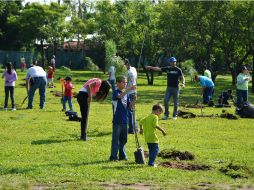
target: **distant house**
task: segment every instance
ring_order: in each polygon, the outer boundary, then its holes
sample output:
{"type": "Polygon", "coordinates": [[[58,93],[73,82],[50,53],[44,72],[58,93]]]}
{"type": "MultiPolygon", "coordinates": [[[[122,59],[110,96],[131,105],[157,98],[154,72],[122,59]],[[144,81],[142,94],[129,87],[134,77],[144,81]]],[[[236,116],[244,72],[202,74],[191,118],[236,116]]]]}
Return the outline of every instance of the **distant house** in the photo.
{"type": "Polygon", "coordinates": [[[84,42],[79,42],[79,45],[77,41],[66,41],[68,42],[64,42],[63,47],[64,50],[88,50],[90,49],[86,44],[85,46],[84,42]]]}

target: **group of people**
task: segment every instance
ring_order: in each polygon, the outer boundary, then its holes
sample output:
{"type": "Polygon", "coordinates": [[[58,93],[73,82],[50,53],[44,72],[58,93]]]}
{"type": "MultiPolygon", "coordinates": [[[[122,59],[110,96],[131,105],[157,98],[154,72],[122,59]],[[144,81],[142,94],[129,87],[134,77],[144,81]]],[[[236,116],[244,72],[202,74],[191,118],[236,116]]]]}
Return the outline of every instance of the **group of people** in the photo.
{"type": "MultiPolygon", "coordinates": [[[[137,71],[130,64],[127,58],[124,63],[127,69],[126,76],[115,77],[115,69],[112,65],[109,70],[109,80],[102,80],[96,77],[85,82],[77,95],[77,100],[80,108],[81,116],[81,140],[87,141],[88,120],[90,104],[93,99],[100,101],[105,100],[112,87],[113,125],[110,161],[127,160],[126,150],[126,146],[128,134],[135,133],[137,130],[135,118],[135,106],[137,98],[137,71]]],[[[168,61],[170,65],[162,67],[157,67],[147,66],[145,69],[166,72],[167,74],[167,86],[164,99],[164,108],[165,110],[163,118],[165,120],[169,118],[169,101],[172,96],[174,102],[173,115],[173,119],[177,119],[178,107],[178,99],[180,91],[180,81],[183,88],[185,87],[185,78],[181,69],[177,66],[175,57],[170,57],[168,61]]],[[[149,151],[149,166],[155,166],[155,160],[159,150],[158,142],[158,138],[156,134],[157,129],[161,131],[166,136],[166,132],[158,125],[159,115],[163,113],[162,105],[156,103],[152,108],[152,112],[147,117],[140,119],[140,133],[144,135],[149,151]]],[[[33,109],[33,100],[36,89],[39,89],[40,99],[40,108],[44,110],[45,102],[47,81],[47,74],[42,67],[38,66],[35,61],[33,66],[28,69],[26,76],[26,87],[28,95],[28,104],[27,109],[33,109]]],[[[5,71],[2,76],[5,80],[5,100],[4,109],[7,109],[9,92],[11,95],[12,107],[15,111],[14,92],[15,81],[17,80],[17,73],[12,68],[11,63],[8,63],[5,71]]],[[[243,67],[240,74],[237,77],[237,104],[248,100],[248,83],[251,79],[247,68],[243,67]]],[[[214,88],[214,84],[211,78],[211,73],[207,72],[205,76],[195,76],[195,80],[199,82],[202,87],[203,104],[207,104],[212,98],[214,88]]],[[[68,101],[70,111],[73,111],[72,101],[73,91],[74,87],[72,83],[72,78],[68,76],[65,79],[61,80],[64,91],[62,104],[64,112],[66,109],[66,104],[68,101]]],[[[221,104],[227,104],[228,98],[233,98],[231,89],[226,92],[223,92],[219,100],[221,104]]],[[[51,73],[51,78],[54,74],[54,68],[50,65],[48,73],[51,73]]],[[[53,79],[48,81],[53,83],[53,79]]]]}

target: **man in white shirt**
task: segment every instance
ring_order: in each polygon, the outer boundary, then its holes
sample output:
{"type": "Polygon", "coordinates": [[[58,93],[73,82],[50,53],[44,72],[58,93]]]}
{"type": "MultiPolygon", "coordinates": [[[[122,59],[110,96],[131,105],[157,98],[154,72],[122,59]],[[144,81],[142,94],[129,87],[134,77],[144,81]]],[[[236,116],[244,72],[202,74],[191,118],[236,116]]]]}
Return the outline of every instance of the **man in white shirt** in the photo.
{"type": "MultiPolygon", "coordinates": [[[[127,84],[126,88],[128,88],[134,85],[135,87],[137,84],[137,73],[136,68],[131,66],[128,59],[125,59],[125,65],[128,71],[127,72],[127,84]]],[[[129,115],[128,113],[129,120],[129,124],[128,133],[130,134],[134,134],[135,120],[135,115],[134,110],[129,109],[129,115]]],[[[131,90],[128,92],[130,99],[131,102],[134,102],[134,104],[133,108],[135,109],[135,102],[137,98],[137,90],[135,89],[136,90],[131,90]]]]}
{"type": "Polygon", "coordinates": [[[35,92],[37,88],[39,88],[40,100],[40,109],[44,109],[45,104],[46,90],[47,79],[46,78],[46,73],[43,69],[42,67],[36,65],[37,63],[35,60],[33,63],[33,66],[28,69],[26,76],[26,87],[28,95],[28,105],[27,109],[32,109],[33,107],[33,101],[35,92]]]}
{"type": "Polygon", "coordinates": [[[116,81],[115,74],[116,70],[114,66],[113,65],[109,67],[108,73],[109,77],[109,81],[112,87],[112,93],[115,89],[115,79],[116,81]]]}

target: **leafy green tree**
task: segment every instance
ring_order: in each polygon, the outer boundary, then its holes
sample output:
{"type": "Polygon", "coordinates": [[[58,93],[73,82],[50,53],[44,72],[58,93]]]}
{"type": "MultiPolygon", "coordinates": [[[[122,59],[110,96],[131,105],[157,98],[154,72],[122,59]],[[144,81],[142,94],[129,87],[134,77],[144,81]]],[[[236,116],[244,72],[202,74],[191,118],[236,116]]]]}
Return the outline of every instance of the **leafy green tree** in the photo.
{"type": "Polygon", "coordinates": [[[21,1],[0,1],[0,49],[9,50],[16,50],[21,48],[22,47],[21,38],[21,34],[18,27],[14,25],[10,25],[8,22],[8,17],[13,16],[17,16],[22,8],[22,4],[21,1]]]}

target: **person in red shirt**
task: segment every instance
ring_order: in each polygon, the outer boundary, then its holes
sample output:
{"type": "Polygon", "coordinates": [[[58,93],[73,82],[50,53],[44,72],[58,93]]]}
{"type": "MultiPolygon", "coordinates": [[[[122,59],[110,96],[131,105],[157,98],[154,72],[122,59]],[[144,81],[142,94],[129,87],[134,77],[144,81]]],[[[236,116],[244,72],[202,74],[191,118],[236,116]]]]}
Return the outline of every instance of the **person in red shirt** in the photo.
{"type": "Polygon", "coordinates": [[[47,79],[48,87],[50,88],[54,88],[53,80],[54,78],[54,74],[53,67],[49,66],[49,69],[47,75],[47,79]]]}
{"type": "Polygon", "coordinates": [[[63,103],[63,107],[62,111],[66,111],[66,102],[68,101],[69,106],[70,110],[68,111],[73,112],[72,99],[72,89],[74,89],[74,87],[72,83],[70,82],[72,81],[71,77],[67,76],[64,80],[64,90],[63,103]]]}

